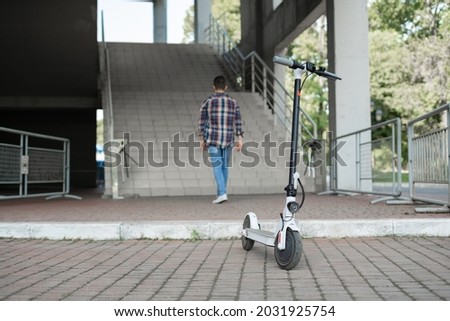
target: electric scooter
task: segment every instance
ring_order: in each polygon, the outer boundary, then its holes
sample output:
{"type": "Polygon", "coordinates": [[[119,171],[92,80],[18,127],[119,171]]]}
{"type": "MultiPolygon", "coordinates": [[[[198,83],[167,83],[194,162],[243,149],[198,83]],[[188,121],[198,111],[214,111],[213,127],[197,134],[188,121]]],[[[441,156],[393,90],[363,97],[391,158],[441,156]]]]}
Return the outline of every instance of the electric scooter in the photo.
{"type": "Polygon", "coordinates": [[[287,186],[284,190],[286,191],[286,199],[284,208],[282,212],[275,232],[261,230],[256,214],[252,212],[247,213],[244,220],[241,240],[243,248],[248,251],[252,249],[255,241],[274,248],[274,255],[277,263],[281,269],[289,270],[295,267],[301,259],[303,247],[299,229],[295,221],[295,214],[300,210],[303,205],[305,198],[304,188],[300,180],[300,175],[296,169],[297,162],[298,134],[300,103],[300,98],[302,86],[301,77],[305,74],[309,75],[313,74],[333,80],[342,80],[336,75],[327,71],[322,67],[317,67],[311,62],[300,63],[292,59],[274,56],[273,61],[276,63],[287,66],[294,70],[295,80],[294,87],[293,119],[292,124],[289,169],[289,181],[287,186]],[[301,201],[298,203],[296,199],[298,186],[301,188],[301,201]]]}

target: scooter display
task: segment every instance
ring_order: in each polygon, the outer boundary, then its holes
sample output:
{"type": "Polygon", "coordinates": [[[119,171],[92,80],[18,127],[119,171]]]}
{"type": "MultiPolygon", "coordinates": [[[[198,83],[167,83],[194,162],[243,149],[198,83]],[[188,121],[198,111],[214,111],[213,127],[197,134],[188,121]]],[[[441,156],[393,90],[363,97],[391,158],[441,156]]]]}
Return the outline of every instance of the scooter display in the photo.
{"type": "Polygon", "coordinates": [[[295,214],[298,213],[303,205],[305,198],[304,188],[300,180],[300,175],[296,170],[297,162],[298,134],[300,106],[300,100],[302,85],[302,77],[305,73],[308,76],[313,74],[333,80],[342,80],[338,76],[322,67],[316,67],[313,63],[309,62],[301,63],[289,58],[274,56],[273,61],[278,64],[286,66],[294,70],[294,93],[293,112],[289,166],[289,173],[288,184],[285,189],[286,193],[285,205],[281,214],[275,231],[271,231],[261,230],[256,214],[252,212],[247,213],[244,219],[241,240],[243,249],[248,251],[253,248],[255,241],[274,248],[274,254],[276,262],[281,269],[289,270],[294,268],[299,262],[302,256],[303,246],[300,231],[295,221],[295,214]],[[300,186],[301,192],[301,199],[299,203],[296,199],[297,191],[300,186]]]}

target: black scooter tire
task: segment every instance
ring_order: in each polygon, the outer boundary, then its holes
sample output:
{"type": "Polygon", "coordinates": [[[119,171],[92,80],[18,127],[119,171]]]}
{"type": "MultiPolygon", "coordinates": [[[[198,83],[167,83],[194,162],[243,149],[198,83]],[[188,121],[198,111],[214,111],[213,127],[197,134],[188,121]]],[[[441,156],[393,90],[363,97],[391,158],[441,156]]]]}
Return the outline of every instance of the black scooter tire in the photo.
{"type": "MultiPolygon", "coordinates": [[[[241,237],[241,241],[243,249],[247,251],[251,250],[253,248],[255,241],[248,238],[243,235],[241,237]]],[[[251,228],[250,227],[250,220],[249,216],[246,216],[243,223],[243,229],[251,228]]]]}
{"type": "Polygon", "coordinates": [[[286,233],[286,246],[284,250],[279,250],[275,243],[274,252],[275,258],[277,263],[280,268],[286,270],[290,270],[294,268],[299,262],[301,258],[302,254],[302,240],[299,232],[293,231],[289,228],[287,228],[286,233]]]}

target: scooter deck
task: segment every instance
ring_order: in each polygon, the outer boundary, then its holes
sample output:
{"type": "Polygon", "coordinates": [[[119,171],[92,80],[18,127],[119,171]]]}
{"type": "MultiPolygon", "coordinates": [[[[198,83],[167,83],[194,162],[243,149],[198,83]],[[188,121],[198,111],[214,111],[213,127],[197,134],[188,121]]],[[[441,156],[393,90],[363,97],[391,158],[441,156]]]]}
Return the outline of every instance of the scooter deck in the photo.
{"type": "Polygon", "coordinates": [[[247,238],[272,247],[274,246],[275,236],[276,235],[272,232],[258,229],[254,229],[248,228],[244,230],[244,231],[247,238]]]}

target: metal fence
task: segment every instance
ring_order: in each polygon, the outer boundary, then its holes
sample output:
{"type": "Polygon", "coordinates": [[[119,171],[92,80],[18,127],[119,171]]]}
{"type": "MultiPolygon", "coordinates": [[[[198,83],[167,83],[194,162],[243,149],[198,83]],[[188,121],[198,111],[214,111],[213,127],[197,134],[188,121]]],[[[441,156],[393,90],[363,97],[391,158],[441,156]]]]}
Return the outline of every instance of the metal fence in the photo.
{"type": "Polygon", "coordinates": [[[47,196],[48,198],[61,197],[81,198],[77,196],[69,194],[70,188],[70,143],[68,139],[57,137],[44,135],[0,127],[0,200],[42,196],[47,196]]]}
{"type": "Polygon", "coordinates": [[[410,199],[417,202],[423,202],[443,206],[440,208],[416,208],[416,212],[450,212],[450,165],[449,161],[450,155],[450,104],[448,104],[413,120],[408,123],[408,148],[409,170],[410,199]],[[430,128],[428,120],[432,118],[437,119],[439,124],[436,128],[430,128]]]}
{"type": "Polygon", "coordinates": [[[390,199],[399,199],[402,193],[401,170],[401,120],[397,118],[373,126],[362,130],[357,131],[331,139],[330,144],[330,190],[320,194],[333,193],[340,193],[344,194],[359,193],[373,194],[383,196],[371,202],[373,203],[390,199]]]}

